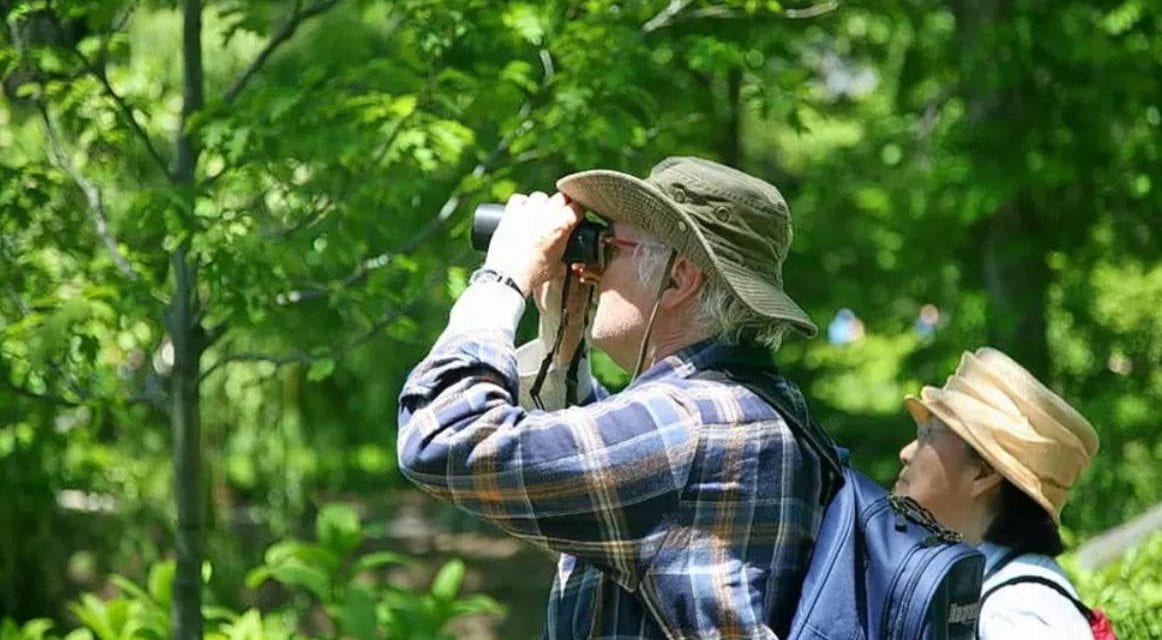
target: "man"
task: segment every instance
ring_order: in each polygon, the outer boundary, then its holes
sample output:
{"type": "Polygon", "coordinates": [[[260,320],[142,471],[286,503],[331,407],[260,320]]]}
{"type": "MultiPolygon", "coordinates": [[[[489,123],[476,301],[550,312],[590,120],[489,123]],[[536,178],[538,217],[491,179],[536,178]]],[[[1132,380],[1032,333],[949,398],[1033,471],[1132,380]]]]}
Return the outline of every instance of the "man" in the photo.
{"type": "MultiPolygon", "coordinates": [[[[774,186],[728,167],[696,158],[670,158],[657,165],[646,180],[600,169],[567,176],[558,182],[559,195],[513,196],[492,240],[484,266],[453,307],[448,326],[427,358],[414,370],[401,393],[398,448],[402,472],[423,489],[536,544],[562,553],[547,612],[546,638],[758,639],[779,637],[788,629],[821,515],[820,461],[797,443],[781,414],[743,386],[695,377],[696,372],[762,356],[768,359],[789,328],[812,336],[817,329],[783,290],[781,269],[792,238],[788,207],[774,186]],[[589,380],[586,366],[581,367],[582,406],[533,413],[517,405],[520,383],[513,335],[528,295],[560,281],[565,242],[586,209],[612,222],[602,238],[603,261],[585,279],[595,283],[597,304],[590,329],[591,342],[636,376],[625,390],[612,396],[589,380]]],[[[806,422],[805,404],[798,388],[776,375],[778,389],[806,422]]],[[[577,322],[558,362],[565,362],[581,335],[577,322]]]]}

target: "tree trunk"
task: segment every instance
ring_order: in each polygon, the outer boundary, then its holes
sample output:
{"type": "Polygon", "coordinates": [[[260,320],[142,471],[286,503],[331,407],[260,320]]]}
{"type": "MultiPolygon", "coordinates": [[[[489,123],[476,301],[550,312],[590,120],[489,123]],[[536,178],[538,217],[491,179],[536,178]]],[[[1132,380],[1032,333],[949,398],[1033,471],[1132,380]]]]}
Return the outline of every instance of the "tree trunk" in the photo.
{"type": "MultiPolygon", "coordinates": [[[[1039,220],[1044,219],[1033,200],[1019,186],[985,223],[984,241],[980,256],[980,267],[988,300],[987,333],[990,344],[1005,351],[1042,380],[1049,374],[1049,352],[1045,308],[1052,275],[1048,268],[1039,220]]],[[[1021,97],[1021,77],[1006,77],[1020,62],[1015,59],[1007,38],[1015,5],[1009,0],[960,0],[954,4],[961,64],[961,89],[967,105],[968,120],[973,130],[967,150],[982,175],[988,175],[998,160],[1012,155],[1013,148],[1018,147],[1028,120],[1021,97]]]]}
{"type": "Polygon", "coordinates": [[[187,245],[183,244],[172,259],[176,279],[175,294],[168,310],[168,325],[173,345],[174,361],[172,376],[172,422],[174,442],[175,495],[177,506],[177,526],[175,543],[177,560],[173,599],[174,640],[189,640],[202,638],[201,601],[201,569],[203,554],[203,513],[201,475],[201,445],[198,380],[200,376],[200,357],[204,347],[196,310],[197,301],[195,292],[196,270],[190,265],[187,245]]]}
{"type": "Polygon", "coordinates": [[[741,94],[743,75],[741,67],[731,67],[727,74],[725,81],[725,96],[721,103],[723,111],[721,115],[722,132],[718,149],[720,158],[723,163],[736,168],[740,166],[742,159],[741,122],[742,118],[741,94]]]}
{"type": "MultiPolygon", "coordinates": [[[[205,348],[205,335],[201,324],[197,285],[196,256],[190,256],[189,240],[182,242],[172,259],[175,291],[167,312],[167,323],[174,350],[171,421],[174,433],[175,496],[177,505],[176,553],[177,562],[174,584],[172,621],[175,640],[201,640],[202,634],[201,599],[204,515],[201,475],[201,437],[199,403],[200,358],[205,348]]],[[[189,131],[189,118],[203,106],[203,76],[201,42],[201,0],[183,0],[183,101],[180,128],[177,134],[174,181],[184,201],[183,217],[192,221],[197,192],[196,169],[199,150],[189,131]]]]}
{"type": "Polygon", "coordinates": [[[989,304],[986,322],[989,344],[1003,350],[1035,375],[1044,380],[1049,373],[1046,313],[1047,295],[1052,275],[1043,253],[1044,249],[1036,239],[1041,235],[1031,216],[1031,207],[1017,200],[1003,205],[987,222],[988,228],[981,256],[982,267],[989,304]]]}

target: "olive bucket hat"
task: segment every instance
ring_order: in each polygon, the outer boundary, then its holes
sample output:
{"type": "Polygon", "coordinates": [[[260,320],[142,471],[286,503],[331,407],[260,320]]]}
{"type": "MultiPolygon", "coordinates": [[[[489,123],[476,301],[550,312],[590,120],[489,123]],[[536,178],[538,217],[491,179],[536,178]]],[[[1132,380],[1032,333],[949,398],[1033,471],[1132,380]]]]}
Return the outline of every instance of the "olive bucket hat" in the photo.
{"type": "Polygon", "coordinates": [[[784,320],[809,337],[816,335],[817,328],[783,288],[782,267],[792,240],[791,217],[785,201],[775,186],[733,168],[699,158],[672,156],[655,165],[645,180],[613,170],[589,170],[559,178],[556,188],[584,208],[613,221],[621,221],[643,229],[726,284],[747,306],[765,318],[784,320]]]}

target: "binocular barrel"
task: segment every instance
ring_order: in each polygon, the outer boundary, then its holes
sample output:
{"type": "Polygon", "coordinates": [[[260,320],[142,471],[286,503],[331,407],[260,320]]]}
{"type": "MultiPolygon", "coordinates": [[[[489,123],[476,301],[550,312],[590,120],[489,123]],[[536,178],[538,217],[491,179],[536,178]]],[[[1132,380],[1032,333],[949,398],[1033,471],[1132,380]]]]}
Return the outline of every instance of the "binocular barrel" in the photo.
{"type": "MultiPolygon", "coordinates": [[[[567,264],[581,263],[592,265],[598,264],[598,253],[600,249],[600,237],[604,226],[590,220],[582,220],[574,229],[569,238],[562,260],[567,264]]],[[[475,210],[473,218],[470,241],[473,249],[482,252],[487,251],[493,235],[503,216],[505,208],[503,204],[491,203],[481,203],[475,210]]]]}
{"type": "Polygon", "coordinates": [[[493,234],[501,221],[505,208],[503,204],[491,203],[482,203],[475,208],[471,232],[471,246],[475,251],[486,252],[488,248],[493,234]]]}

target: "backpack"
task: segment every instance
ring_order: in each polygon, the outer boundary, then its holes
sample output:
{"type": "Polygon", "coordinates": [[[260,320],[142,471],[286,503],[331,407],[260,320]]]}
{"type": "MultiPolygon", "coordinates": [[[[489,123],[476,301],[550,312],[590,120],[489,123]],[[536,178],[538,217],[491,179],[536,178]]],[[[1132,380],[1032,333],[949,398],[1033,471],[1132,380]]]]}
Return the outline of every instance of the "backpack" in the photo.
{"type": "Polygon", "coordinates": [[[939,525],[927,510],[910,498],[891,495],[867,477],[850,467],[846,450],[838,448],[822,428],[812,420],[805,424],[771,377],[778,374],[769,367],[732,367],[697,372],[693,377],[741,383],[766,401],[782,415],[799,441],[819,458],[823,475],[821,501],[826,507],[787,638],[796,639],[861,640],[970,640],[975,634],[984,562],[983,554],[963,542],[960,535],[939,525]]]}
{"type": "MultiPolygon", "coordinates": [[[[1071,594],[1060,584],[1054,580],[1042,576],[1030,575],[1019,575],[991,587],[981,596],[980,603],[982,607],[985,601],[1001,588],[1019,583],[1035,583],[1051,588],[1072,603],[1088,622],[1095,640],[1118,640],[1111,622],[1103,611],[1095,608],[1091,609],[1071,594]]],[[[1014,550],[1004,557],[992,571],[993,574],[998,571],[1012,560],[1022,554],[1014,550]]]]}

